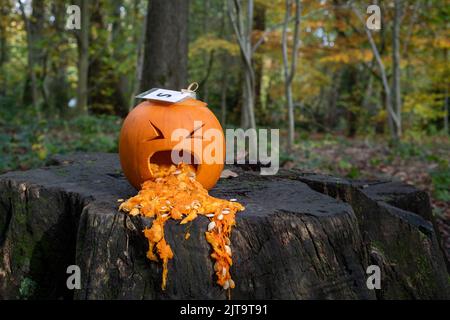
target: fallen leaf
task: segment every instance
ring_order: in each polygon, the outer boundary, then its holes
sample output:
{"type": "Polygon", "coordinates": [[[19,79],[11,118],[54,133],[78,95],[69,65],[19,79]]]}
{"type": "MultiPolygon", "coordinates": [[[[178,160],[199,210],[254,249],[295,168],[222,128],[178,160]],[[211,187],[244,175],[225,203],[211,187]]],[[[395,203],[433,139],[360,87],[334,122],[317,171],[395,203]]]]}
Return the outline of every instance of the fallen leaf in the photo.
{"type": "Polygon", "coordinates": [[[295,163],[294,162],[289,160],[290,161],[286,161],[283,165],[283,168],[286,169],[291,169],[295,167],[295,163]]]}
{"type": "Polygon", "coordinates": [[[239,175],[235,172],[231,170],[227,169],[223,170],[220,176],[220,178],[233,178],[238,176],[239,175]]]}

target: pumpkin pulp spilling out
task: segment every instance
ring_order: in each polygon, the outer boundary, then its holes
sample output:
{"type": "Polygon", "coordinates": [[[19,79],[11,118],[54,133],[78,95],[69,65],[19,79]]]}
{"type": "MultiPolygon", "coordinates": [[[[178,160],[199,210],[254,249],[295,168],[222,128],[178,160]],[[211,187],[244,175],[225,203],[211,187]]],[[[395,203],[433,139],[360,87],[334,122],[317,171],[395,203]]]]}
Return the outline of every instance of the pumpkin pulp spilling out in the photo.
{"type": "MultiPolygon", "coordinates": [[[[168,269],[168,261],[173,258],[173,251],[164,236],[164,225],[169,219],[180,220],[180,224],[185,224],[194,220],[200,215],[206,216],[210,221],[204,237],[214,250],[210,257],[215,261],[214,270],[217,277],[217,284],[225,289],[234,288],[235,284],[231,277],[230,270],[232,263],[232,255],[230,239],[231,230],[235,223],[236,212],[244,210],[244,207],[233,199],[229,201],[212,197],[204,187],[197,181],[194,167],[183,163],[177,165],[159,164],[150,163],[151,178],[143,183],[139,193],[121,204],[119,209],[133,216],[140,215],[146,217],[154,218],[151,227],[144,230],[144,235],[148,239],[149,247],[147,254],[147,258],[153,261],[161,260],[163,264],[162,289],[166,288],[168,269]]],[[[187,233],[185,239],[189,239],[189,233],[187,233]]]]}

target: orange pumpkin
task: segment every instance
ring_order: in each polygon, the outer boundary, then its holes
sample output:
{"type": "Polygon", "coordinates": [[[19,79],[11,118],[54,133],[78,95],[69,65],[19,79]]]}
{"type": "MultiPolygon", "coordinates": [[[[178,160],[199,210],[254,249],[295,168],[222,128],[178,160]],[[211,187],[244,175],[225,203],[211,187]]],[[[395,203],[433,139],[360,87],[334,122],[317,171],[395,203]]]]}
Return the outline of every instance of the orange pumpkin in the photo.
{"type": "Polygon", "coordinates": [[[150,163],[161,165],[176,164],[172,160],[171,153],[174,149],[181,154],[186,151],[191,160],[199,163],[195,164],[196,174],[196,179],[208,190],[212,188],[218,180],[224,165],[225,151],[225,141],[222,128],[219,122],[212,112],[207,108],[207,104],[191,97],[180,102],[171,104],[155,101],[144,101],[137,106],[129,113],[124,122],[120,133],[119,148],[120,160],[123,172],[130,183],[139,191],[142,183],[152,178],[150,163]],[[211,142],[220,147],[218,151],[220,160],[213,163],[199,160],[203,158],[203,151],[211,142]],[[180,141],[172,141],[172,133],[178,129],[185,129],[188,133],[184,139],[188,139],[185,145],[192,147],[179,150],[180,141]],[[212,139],[205,139],[202,134],[209,129],[216,129],[220,134],[219,141],[212,141],[212,139]],[[195,123],[201,123],[201,127],[195,128],[195,123]]]}

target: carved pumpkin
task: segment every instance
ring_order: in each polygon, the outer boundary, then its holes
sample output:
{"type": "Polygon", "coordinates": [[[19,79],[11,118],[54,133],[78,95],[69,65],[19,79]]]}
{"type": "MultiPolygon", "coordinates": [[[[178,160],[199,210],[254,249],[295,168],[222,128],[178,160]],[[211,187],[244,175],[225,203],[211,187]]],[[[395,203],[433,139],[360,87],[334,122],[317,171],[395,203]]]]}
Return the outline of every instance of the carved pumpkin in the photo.
{"type": "Polygon", "coordinates": [[[138,191],[144,182],[152,178],[152,173],[150,169],[150,163],[160,165],[177,164],[172,161],[171,153],[173,149],[180,153],[187,152],[192,161],[200,162],[195,165],[197,181],[209,190],[214,186],[219,178],[224,165],[225,149],[225,142],[221,125],[212,112],[207,107],[205,102],[190,98],[173,104],[154,101],[145,101],[141,103],[130,112],[124,122],[120,133],[119,150],[120,160],[123,171],[127,179],[138,191]],[[199,160],[204,158],[202,152],[212,143],[220,146],[218,152],[221,161],[210,163],[199,160]],[[172,132],[181,128],[187,132],[185,143],[192,147],[179,150],[180,141],[172,141],[172,132]],[[220,132],[219,142],[204,138],[203,133],[209,129],[215,129],[220,132]],[[196,123],[202,123],[198,128],[194,127],[196,123]]]}

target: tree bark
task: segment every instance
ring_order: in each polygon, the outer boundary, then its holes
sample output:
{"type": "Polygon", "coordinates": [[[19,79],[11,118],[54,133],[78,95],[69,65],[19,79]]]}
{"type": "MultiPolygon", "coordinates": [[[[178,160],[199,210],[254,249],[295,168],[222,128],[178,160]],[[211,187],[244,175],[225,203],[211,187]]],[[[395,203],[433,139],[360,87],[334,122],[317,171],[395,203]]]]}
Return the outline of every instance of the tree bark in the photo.
{"type": "MultiPolygon", "coordinates": [[[[450,291],[444,257],[432,223],[433,217],[428,195],[409,185],[386,181],[355,181],[327,176],[282,170],[275,176],[261,176],[259,172],[232,166],[238,177],[220,180],[210,194],[225,199],[236,197],[247,209],[238,214],[231,238],[233,265],[231,271],[236,287],[231,293],[231,299],[449,299],[450,291]],[[375,264],[381,268],[381,290],[368,290],[366,268],[375,264]]],[[[150,218],[133,217],[118,211],[118,198],[126,198],[136,193],[121,173],[117,154],[79,154],[54,157],[49,167],[22,172],[10,172],[0,177],[0,299],[220,299],[227,299],[227,292],[215,284],[211,249],[203,236],[209,221],[200,217],[189,226],[190,239],[185,239],[186,229],[171,219],[166,224],[165,235],[174,252],[174,258],[169,263],[167,290],[161,291],[161,264],[149,261],[146,257],[148,242],[141,230],[152,223],[150,218]],[[67,269],[71,265],[78,265],[81,275],[81,289],[69,291],[66,284],[68,278],[67,269]]]]}
{"type": "Polygon", "coordinates": [[[188,33],[188,26],[189,4],[189,0],[174,0],[170,1],[162,0],[150,0],[148,6],[146,24],[146,33],[144,45],[143,66],[140,90],[145,91],[155,87],[179,90],[186,87],[187,83],[188,33]]]}
{"type": "Polygon", "coordinates": [[[76,112],[78,115],[87,113],[88,109],[88,83],[89,61],[89,37],[90,23],[89,0],[80,0],[81,22],[81,30],[79,30],[78,45],[78,78],[77,97],[76,112]]]}

